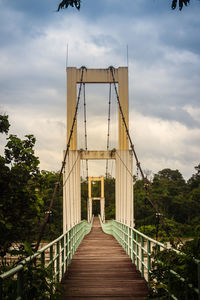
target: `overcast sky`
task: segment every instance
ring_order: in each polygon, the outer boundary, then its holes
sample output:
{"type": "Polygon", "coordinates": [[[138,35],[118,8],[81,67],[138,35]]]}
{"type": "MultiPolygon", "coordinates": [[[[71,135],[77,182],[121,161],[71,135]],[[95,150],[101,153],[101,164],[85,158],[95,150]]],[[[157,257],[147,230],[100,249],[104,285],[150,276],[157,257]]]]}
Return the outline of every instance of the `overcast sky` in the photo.
{"type": "MultiPolygon", "coordinates": [[[[11,125],[10,133],[17,134],[21,139],[26,134],[34,134],[37,140],[36,147],[36,154],[40,157],[41,169],[54,170],[59,170],[62,162],[62,152],[66,145],[66,51],[68,43],[68,66],[95,68],[106,68],[111,65],[118,67],[127,65],[127,54],[126,47],[128,43],[130,120],[130,130],[142,167],[155,173],[164,168],[178,169],[187,180],[195,172],[194,167],[200,163],[200,22],[200,0],[191,0],[191,5],[181,11],[174,11],[170,9],[171,0],[82,0],[82,6],[80,12],[72,8],[56,12],[58,1],[54,0],[36,0],[32,1],[22,0],[0,0],[0,112],[8,114],[11,125]]],[[[88,141],[90,149],[106,149],[107,112],[108,108],[108,86],[96,86],[86,86],[86,98],[88,110],[88,141]]],[[[117,138],[116,125],[116,101],[113,93],[111,130],[112,134],[111,148],[115,146],[113,141],[117,138]]],[[[6,142],[5,138],[1,136],[0,150],[2,154],[6,142]]],[[[84,140],[80,129],[79,136],[79,146],[84,148],[84,140]]],[[[90,175],[99,175],[104,172],[102,167],[95,172],[91,171],[90,175]]],[[[81,124],[82,113],[80,109],[79,122],[81,124]]]]}

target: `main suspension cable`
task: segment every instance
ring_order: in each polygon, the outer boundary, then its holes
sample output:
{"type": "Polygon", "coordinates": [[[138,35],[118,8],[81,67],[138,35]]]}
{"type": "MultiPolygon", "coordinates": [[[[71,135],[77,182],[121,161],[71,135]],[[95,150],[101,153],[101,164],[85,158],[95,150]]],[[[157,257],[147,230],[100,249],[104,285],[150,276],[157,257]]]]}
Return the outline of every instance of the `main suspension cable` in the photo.
{"type": "MultiPolygon", "coordinates": [[[[83,87],[84,101],[84,121],[85,137],[85,148],[86,152],[88,150],[87,143],[87,125],[86,110],[86,104],[85,89],[85,83],[83,83],[83,87]]],[[[88,161],[86,158],[86,170],[87,182],[88,180],[88,161]]]]}
{"type": "Polygon", "coordinates": [[[131,149],[135,157],[136,163],[136,165],[140,172],[142,179],[144,182],[144,186],[146,190],[147,190],[149,194],[149,198],[148,199],[151,204],[155,210],[156,211],[156,215],[159,216],[160,219],[165,229],[165,230],[169,237],[170,235],[168,229],[167,230],[166,225],[162,214],[160,214],[156,203],[153,202],[151,191],[149,186],[149,182],[147,178],[145,177],[139,161],[135,150],[134,147],[134,145],[130,136],[129,130],[127,125],[126,122],[122,108],[119,97],[116,84],[114,73],[114,67],[110,66],[109,69],[111,73],[113,81],[117,99],[118,104],[120,112],[123,122],[126,132],[128,138],[130,143],[131,149]]]}
{"type": "Polygon", "coordinates": [[[114,74],[114,69],[112,66],[108,68],[110,69],[112,75],[114,86],[117,98],[117,100],[119,108],[123,122],[123,123],[125,127],[126,133],[128,137],[131,147],[132,151],[134,154],[136,160],[136,164],[139,169],[143,180],[145,180],[145,177],[139,161],[137,155],[135,151],[134,146],[132,142],[126,122],[122,109],[121,104],[120,102],[118,93],[115,79],[114,74]]]}
{"type": "MultiPolygon", "coordinates": [[[[107,151],[109,150],[110,136],[110,120],[111,104],[111,84],[110,82],[109,89],[109,101],[108,116],[108,126],[107,141],[107,151]]],[[[108,158],[106,161],[106,179],[108,176],[108,158]]]]}
{"type": "MultiPolygon", "coordinates": [[[[55,184],[54,190],[52,196],[48,209],[48,211],[51,211],[58,188],[59,185],[61,180],[64,167],[65,167],[66,159],[67,156],[69,151],[71,141],[73,134],[74,129],[77,117],[77,114],[80,100],[81,90],[83,82],[83,78],[84,70],[86,70],[87,69],[83,66],[82,65],[81,70],[82,70],[81,75],[79,90],[78,95],[77,102],[73,119],[72,127],[71,128],[65,153],[61,168],[59,173],[57,181],[55,184]]],[[[35,251],[37,251],[39,247],[43,234],[49,219],[49,214],[46,214],[44,219],[40,227],[39,232],[39,236],[35,247],[35,251]]]]}

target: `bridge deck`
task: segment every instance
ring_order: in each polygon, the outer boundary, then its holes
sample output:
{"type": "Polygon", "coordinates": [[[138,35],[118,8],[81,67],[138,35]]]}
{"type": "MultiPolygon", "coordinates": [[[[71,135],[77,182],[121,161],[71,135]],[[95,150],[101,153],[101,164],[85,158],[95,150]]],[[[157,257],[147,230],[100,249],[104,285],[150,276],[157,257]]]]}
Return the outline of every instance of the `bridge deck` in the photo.
{"type": "Polygon", "coordinates": [[[90,234],[85,237],[74,256],[68,270],[62,282],[63,295],[65,299],[70,300],[75,299],[84,300],[88,299],[101,300],[120,300],[138,299],[142,300],[147,298],[148,290],[147,285],[144,279],[141,278],[140,274],[132,263],[129,257],[115,239],[110,235],[103,233],[99,222],[98,218],[94,218],[93,228],[90,234]]]}

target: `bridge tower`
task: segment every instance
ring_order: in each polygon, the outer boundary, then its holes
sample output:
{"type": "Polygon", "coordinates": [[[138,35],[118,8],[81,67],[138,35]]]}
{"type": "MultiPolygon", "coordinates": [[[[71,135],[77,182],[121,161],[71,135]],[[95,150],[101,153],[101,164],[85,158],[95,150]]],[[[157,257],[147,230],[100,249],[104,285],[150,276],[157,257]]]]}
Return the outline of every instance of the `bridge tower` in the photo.
{"type": "MultiPolygon", "coordinates": [[[[132,152],[129,148],[129,142],[121,114],[119,109],[118,116],[118,149],[115,151],[85,151],[77,149],[77,121],[75,124],[71,141],[69,151],[63,173],[63,231],[70,229],[74,225],[81,221],[81,205],[80,172],[80,160],[83,159],[87,160],[94,159],[115,159],[116,168],[115,189],[115,219],[118,221],[130,226],[134,226],[133,195],[133,182],[132,178],[133,170],[133,163],[132,152]]],[[[85,69],[84,73],[82,74],[82,68],[78,69],[75,67],[68,67],[67,70],[67,142],[70,135],[76,108],[77,100],[77,84],[82,82],[87,84],[98,83],[117,83],[119,99],[127,127],[129,126],[129,111],[128,88],[128,68],[126,67],[113,68],[114,76],[114,81],[110,69],[85,69]]]]}
{"type": "Polygon", "coordinates": [[[87,203],[88,211],[88,223],[90,223],[92,218],[92,212],[93,200],[99,200],[100,202],[100,215],[103,222],[104,224],[105,218],[105,206],[104,189],[104,177],[89,177],[88,180],[88,205],[87,203]],[[94,182],[95,181],[100,181],[101,183],[101,193],[100,197],[92,197],[92,182],[94,182]]]}

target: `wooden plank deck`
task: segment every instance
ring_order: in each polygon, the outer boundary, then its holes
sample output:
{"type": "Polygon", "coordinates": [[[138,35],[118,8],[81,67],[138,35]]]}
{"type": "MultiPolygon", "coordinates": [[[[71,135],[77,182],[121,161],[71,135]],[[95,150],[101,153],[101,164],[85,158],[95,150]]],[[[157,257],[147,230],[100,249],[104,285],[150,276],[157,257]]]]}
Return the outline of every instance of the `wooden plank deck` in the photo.
{"type": "Polygon", "coordinates": [[[62,281],[62,289],[63,297],[68,300],[72,300],[76,299],[83,300],[115,300],[125,300],[134,299],[141,300],[146,299],[148,293],[148,289],[145,280],[141,278],[140,274],[132,263],[130,259],[123,249],[114,238],[113,236],[103,233],[98,218],[95,217],[91,233],[85,237],[75,254],[69,267],[68,271],[62,281]]]}

